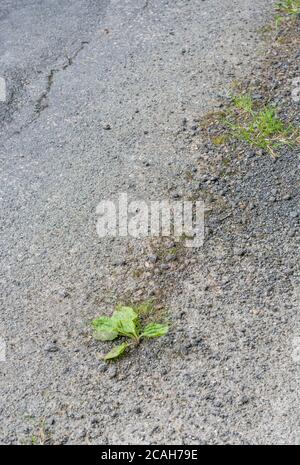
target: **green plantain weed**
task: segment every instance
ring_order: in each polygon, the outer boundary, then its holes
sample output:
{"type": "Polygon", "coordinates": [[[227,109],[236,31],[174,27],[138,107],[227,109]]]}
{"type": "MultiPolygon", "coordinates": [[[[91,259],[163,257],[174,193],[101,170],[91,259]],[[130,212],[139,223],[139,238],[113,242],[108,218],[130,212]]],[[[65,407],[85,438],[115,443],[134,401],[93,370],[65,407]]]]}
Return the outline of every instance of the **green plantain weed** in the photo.
{"type": "Polygon", "coordinates": [[[154,338],[166,335],[168,331],[168,324],[150,323],[142,328],[138,315],[132,307],[122,306],[117,306],[111,317],[101,316],[92,321],[92,325],[94,332],[94,336],[97,340],[104,341],[111,341],[116,339],[119,337],[124,337],[128,339],[119,345],[115,346],[112,350],[102,357],[105,362],[120,357],[126,351],[134,346],[138,345],[143,338],[154,338]]]}

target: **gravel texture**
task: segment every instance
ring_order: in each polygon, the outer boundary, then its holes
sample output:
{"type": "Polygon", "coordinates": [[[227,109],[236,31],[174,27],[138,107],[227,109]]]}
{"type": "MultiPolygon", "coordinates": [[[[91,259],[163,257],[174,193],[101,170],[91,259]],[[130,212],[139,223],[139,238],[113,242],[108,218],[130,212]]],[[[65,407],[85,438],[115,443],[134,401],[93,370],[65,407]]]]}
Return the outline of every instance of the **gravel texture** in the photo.
{"type": "Polygon", "coordinates": [[[280,32],[270,31],[272,46],[257,30],[271,19],[272,3],[268,0],[154,1],[77,1],[71,2],[1,1],[0,16],[2,51],[0,69],[8,84],[8,102],[0,103],[1,131],[1,250],[1,297],[0,334],[7,343],[7,361],[0,363],[0,442],[4,444],[24,443],[77,444],[247,444],[276,443],[299,444],[299,358],[296,344],[299,339],[299,149],[283,150],[277,160],[243,144],[214,146],[200,120],[207,112],[225,105],[231,81],[249,77],[245,84],[258,97],[280,104],[282,117],[299,124],[299,104],[291,98],[292,80],[299,75],[299,21],[280,32]],[[205,243],[201,249],[187,249],[171,240],[100,239],[96,233],[96,205],[103,199],[112,198],[125,191],[133,198],[151,199],[180,198],[204,199],[207,210],[205,243]],[[89,323],[98,313],[111,313],[116,302],[137,302],[154,297],[156,318],[167,315],[173,324],[167,337],[149,342],[115,364],[105,364],[98,359],[106,345],[92,340],[89,323]]]}

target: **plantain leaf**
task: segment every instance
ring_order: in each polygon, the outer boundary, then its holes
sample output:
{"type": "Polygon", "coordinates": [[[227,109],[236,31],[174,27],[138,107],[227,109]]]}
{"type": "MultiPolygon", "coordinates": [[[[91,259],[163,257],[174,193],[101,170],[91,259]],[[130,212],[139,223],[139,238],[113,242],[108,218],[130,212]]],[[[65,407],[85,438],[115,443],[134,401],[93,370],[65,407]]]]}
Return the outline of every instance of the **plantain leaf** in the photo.
{"type": "Polygon", "coordinates": [[[115,323],[119,335],[123,336],[127,336],[133,338],[138,338],[138,316],[136,312],[130,307],[119,306],[112,315],[112,319],[115,323]]]}
{"type": "Polygon", "coordinates": [[[118,306],[114,312],[112,316],[112,319],[115,321],[123,321],[128,320],[133,321],[137,321],[138,317],[137,313],[130,307],[120,306],[118,306]]]}
{"type": "Polygon", "coordinates": [[[145,327],[141,336],[142,337],[152,338],[159,337],[163,336],[167,334],[169,328],[167,324],[150,323],[145,327]]]}
{"type": "Polygon", "coordinates": [[[116,327],[116,323],[110,318],[106,316],[101,316],[92,321],[92,325],[94,329],[94,336],[97,340],[106,341],[114,340],[118,335],[118,332],[116,327]]]}
{"type": "Polygon", "coordinates": [[[104,356],[102,357],[105,361],[117,358],[124,353],[128,346],[129,345],[125,342],[115,347],[109,352],[104,356]]]}

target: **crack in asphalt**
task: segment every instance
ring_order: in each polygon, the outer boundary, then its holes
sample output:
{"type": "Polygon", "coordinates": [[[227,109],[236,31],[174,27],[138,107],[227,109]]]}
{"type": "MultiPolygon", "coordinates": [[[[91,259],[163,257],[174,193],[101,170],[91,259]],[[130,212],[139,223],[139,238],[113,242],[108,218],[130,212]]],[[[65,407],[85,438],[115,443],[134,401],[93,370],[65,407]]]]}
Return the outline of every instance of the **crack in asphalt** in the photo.
{"type": "Polygon", "coordinates": [[[40,114],[44,109],[48,107],[48,103],[47,101],[48,95],[51,90],[52,85],[53,85],[54,76],[58,71],[59,73],[60,69],[51,69],[50,72],[47,77],[47,85],[45,90],[40,96],[37,101],[35,105],[35,114],[40,115],[40,114]]]}
{"type": "MultiPolygon", "coordinates": [[[[52,68],[48,74],[46,78],[47,83],[45,90],[41,94],[34,105],[34,109],[33,116],[26,123],[22,125],[11,134],[10,137],[11,138],[16,135],[20,134],[39,118],[42,112],[49,106],[48,97],[54,82],[55,76],[58,72],[64,71],[73,65],[74,61],[78,55],[84,48],[84,47],[90,43],[89,41],[81,41],[80,47],[70,56],[66,56],[67,62],[60,68],[52,68]]],[[[13,104],[13,95],[12,93],[7,105],[13,104]]]]}
{"type": "Polygon", "coordinates": [[[47,77],[47,84],[45,89],[40,96],[37,101],[35,105],[35,113],[36,117],[31,120],[27,126],[29,125],[39,117],[42,111],[44,111],[49,105],[48,100],[48,96],[51,90],[54,80],[56,74],[67,69],[73,65],[74,61],[78,55],[84,48],[90,42],[86,41],[82,41],[80,47],[76,50],[72,56],[67,56],[67,63],[60,68],[55,68],[51,69],[47,77]]]}

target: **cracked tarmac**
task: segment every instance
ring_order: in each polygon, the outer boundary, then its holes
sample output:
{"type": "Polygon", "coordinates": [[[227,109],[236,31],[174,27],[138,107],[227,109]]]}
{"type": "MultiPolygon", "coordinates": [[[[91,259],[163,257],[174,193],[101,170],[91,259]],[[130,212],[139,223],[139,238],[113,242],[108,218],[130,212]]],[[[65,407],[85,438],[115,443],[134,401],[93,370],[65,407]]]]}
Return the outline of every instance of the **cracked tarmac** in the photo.
{"type": "MultiPolygon", "coordinates": [[[[126,263],[130,241],[99,239],[96,233],[96,208],[100,200],[114,198],[121,192],[128,192],[132,198],[155,199],[179,192],[183,175],[199,159],[198,131],[183,139],[183,120],[187,122],[186,135],[201,115],[216,107],[227,94],[233,80],[243,78],[251,69],[254,59],[264,48],[257,30],[270,18],[273,3],[268,0],[160,0],[44,1],[2,0],[0,8],[1,73],[8,83],[8,101],[0,104],[1,176],[0,194],[1,204],[1,311],[0,332],[7,344],[7,362],[0,364],[1,386],[1,444],[26,443],[45,425],[48,443],[90,443],[151,443],[184,444],[272,442],[280,438],[295,443],[296,432],[284,432],[285,420],[278,404],[264,409],[274,379],[268,378],[265,390],[261,378],[269,359],[267,350],[256,363],[247,364],[249,340],[247,326],[254,327],[255,337],[260,338],[257,320],[248,321],[239,306],[246,292],[236,276],[230,275],[235,287],[231,296],[224,297],[224,317],[218,306],[218,268],[226,277],[231,265],[231,248],[225,261],[227,245],[220,241],[198,259],[207,261],[210,285],[216,293],[212,299],[205,294],[205,280],[198,268],[193,276],[176,276],[189,291],[177,294],[176,285],[170,301],[175,330],[169,337],[142,348],[140,354],[123,360],[119,366],[106,366],[98,360],[99,347],[90,341],[89,322],[100,310],[111,311],[121,291],[132,293],[133,270],[115,263],[126,263]],[[188,343],[184,339],[183,314],[195,317],[188,343]],[[227,359],[218,344],[235,353],[237,358],[227,359]],[[231,330],[240,335],[240,342],[231,341],[231,330]],[[215,250],[220,252],[216,263],[210,255],[215,250]],[[271,414],[272,430],[267,428],[271,414]],[[200,353],[194,352],[197,343],[200,353]]],[[[240,271],[249,287],[253,263],[240,271]]],[[[142,259],[147,250],[143,243],[134,244],[142,259]]],[[[283,376],[275,361],[280,383],[283,376]]]]}

